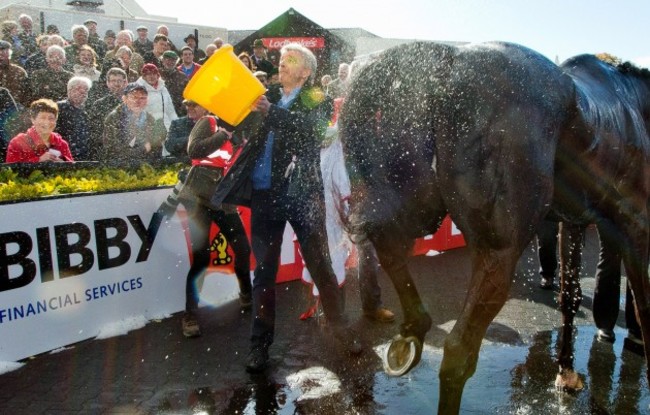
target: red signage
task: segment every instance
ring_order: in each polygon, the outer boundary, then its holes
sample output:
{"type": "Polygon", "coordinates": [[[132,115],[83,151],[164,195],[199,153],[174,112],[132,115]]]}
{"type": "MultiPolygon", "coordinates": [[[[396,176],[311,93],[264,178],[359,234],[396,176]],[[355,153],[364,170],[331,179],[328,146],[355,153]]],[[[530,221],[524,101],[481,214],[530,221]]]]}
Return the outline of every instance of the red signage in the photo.
{"type": "Polygon", "coordinates": [[[325,39],[321,37],[277,37],[273,38],[263,38],[262,40],[264,45],[269,49],[281,49],[285,45],[289,43],[298,43],[310,49],[319,49],[325,47],[325,39]]]}

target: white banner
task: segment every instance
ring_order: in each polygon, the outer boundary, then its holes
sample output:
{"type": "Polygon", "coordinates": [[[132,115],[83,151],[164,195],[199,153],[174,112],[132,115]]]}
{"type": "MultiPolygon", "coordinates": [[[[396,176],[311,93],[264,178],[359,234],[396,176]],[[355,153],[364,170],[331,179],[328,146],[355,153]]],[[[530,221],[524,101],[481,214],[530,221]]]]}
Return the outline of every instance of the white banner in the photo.
{"type": "Polygon", "coordinates": [[[0,228],[0,361],[14,361],[89,338],[97,336],[102,328],[129,318],[143,319],[161,318],[184,308],[185,277],[189,267],[187,242],[180,221],[176,217],[162,224],[151,242],[147,236],[152,214],[171,191],[167,188],[155,190],[75,197],[20,203],[0,206],[0,214],[3,219],[0,228]]]}

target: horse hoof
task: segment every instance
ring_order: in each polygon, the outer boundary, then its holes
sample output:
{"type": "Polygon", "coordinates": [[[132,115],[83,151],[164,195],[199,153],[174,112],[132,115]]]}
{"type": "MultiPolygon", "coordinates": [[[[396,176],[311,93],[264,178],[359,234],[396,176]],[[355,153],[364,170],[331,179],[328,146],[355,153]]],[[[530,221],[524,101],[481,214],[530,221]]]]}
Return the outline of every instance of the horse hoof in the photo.
{"type": "Polygon", "coordinates": [[[555,385],[556,391],[562,393],[574,393],[579,391],[583,389],[584,385],[582,380],[578,373],[574,371],[567,370],[563,373],[559,373],[556,378],[555,385]]]}
{"type": "Polygon", "coordinates": [[[386,350],[383,360],[385,373],[391,376],[402,376],[412,369],[420,361],[422,350],[422,343],[416,336],[410,336],[405,338],[398,334],[392,341],[390,345],[386,350]]]}

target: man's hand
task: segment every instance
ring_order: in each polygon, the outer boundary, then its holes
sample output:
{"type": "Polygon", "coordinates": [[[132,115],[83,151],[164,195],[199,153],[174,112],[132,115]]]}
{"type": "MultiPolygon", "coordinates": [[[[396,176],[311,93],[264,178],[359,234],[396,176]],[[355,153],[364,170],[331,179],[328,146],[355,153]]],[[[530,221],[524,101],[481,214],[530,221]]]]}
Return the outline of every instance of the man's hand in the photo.
{"type": "Polygon", "coordinates": [[[271,104],[265,95],[263,95],[258,98],[256,102],[252,105],[251,110],[254,111],[262,113],[265,117],[267,115],[271,104]]]}

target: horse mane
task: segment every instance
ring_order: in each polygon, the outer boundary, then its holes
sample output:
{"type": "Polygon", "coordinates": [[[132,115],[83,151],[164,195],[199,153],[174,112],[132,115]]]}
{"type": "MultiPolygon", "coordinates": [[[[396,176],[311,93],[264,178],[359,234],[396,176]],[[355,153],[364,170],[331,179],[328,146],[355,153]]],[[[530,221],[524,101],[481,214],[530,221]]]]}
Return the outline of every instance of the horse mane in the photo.
{"type": "Polygon", "coordinates": [[[601,61],[610,65],[614,67],[623,74],[628,74],[637,76],[646,79],[650,79],[650,70],[646,68],[642,68],[629,61],[624,62],[618,57],[614,55],[607,53],[599,53],[595,55],[601,61]]]}
{"type": "Polygon", "coordinates": [[[617,68],[621,73],[633,75],[646,79],[650,80],[650,70],[646,68],[642,68],[629,61],[627,61],[617,65],[617,68]]]}
{"type": "Polygon", "coordinates": [[[599,146],[604,136],[613,135],[622,142],[633,142],[638,145],[645,145],[641,142],[647,134],[643,116],[644,98],[650,78],[650,71],[640,68],[629,62],[623,62],[618,58],[609,54],[583,54],[569,59],[560,65],[561,69],[572,78],[576,86],[577,100],[577,107],[586,128],[591,132],[587,135],[592,138],[589,143],[585,142],[586,148],[592,150],[599,146]]]}

